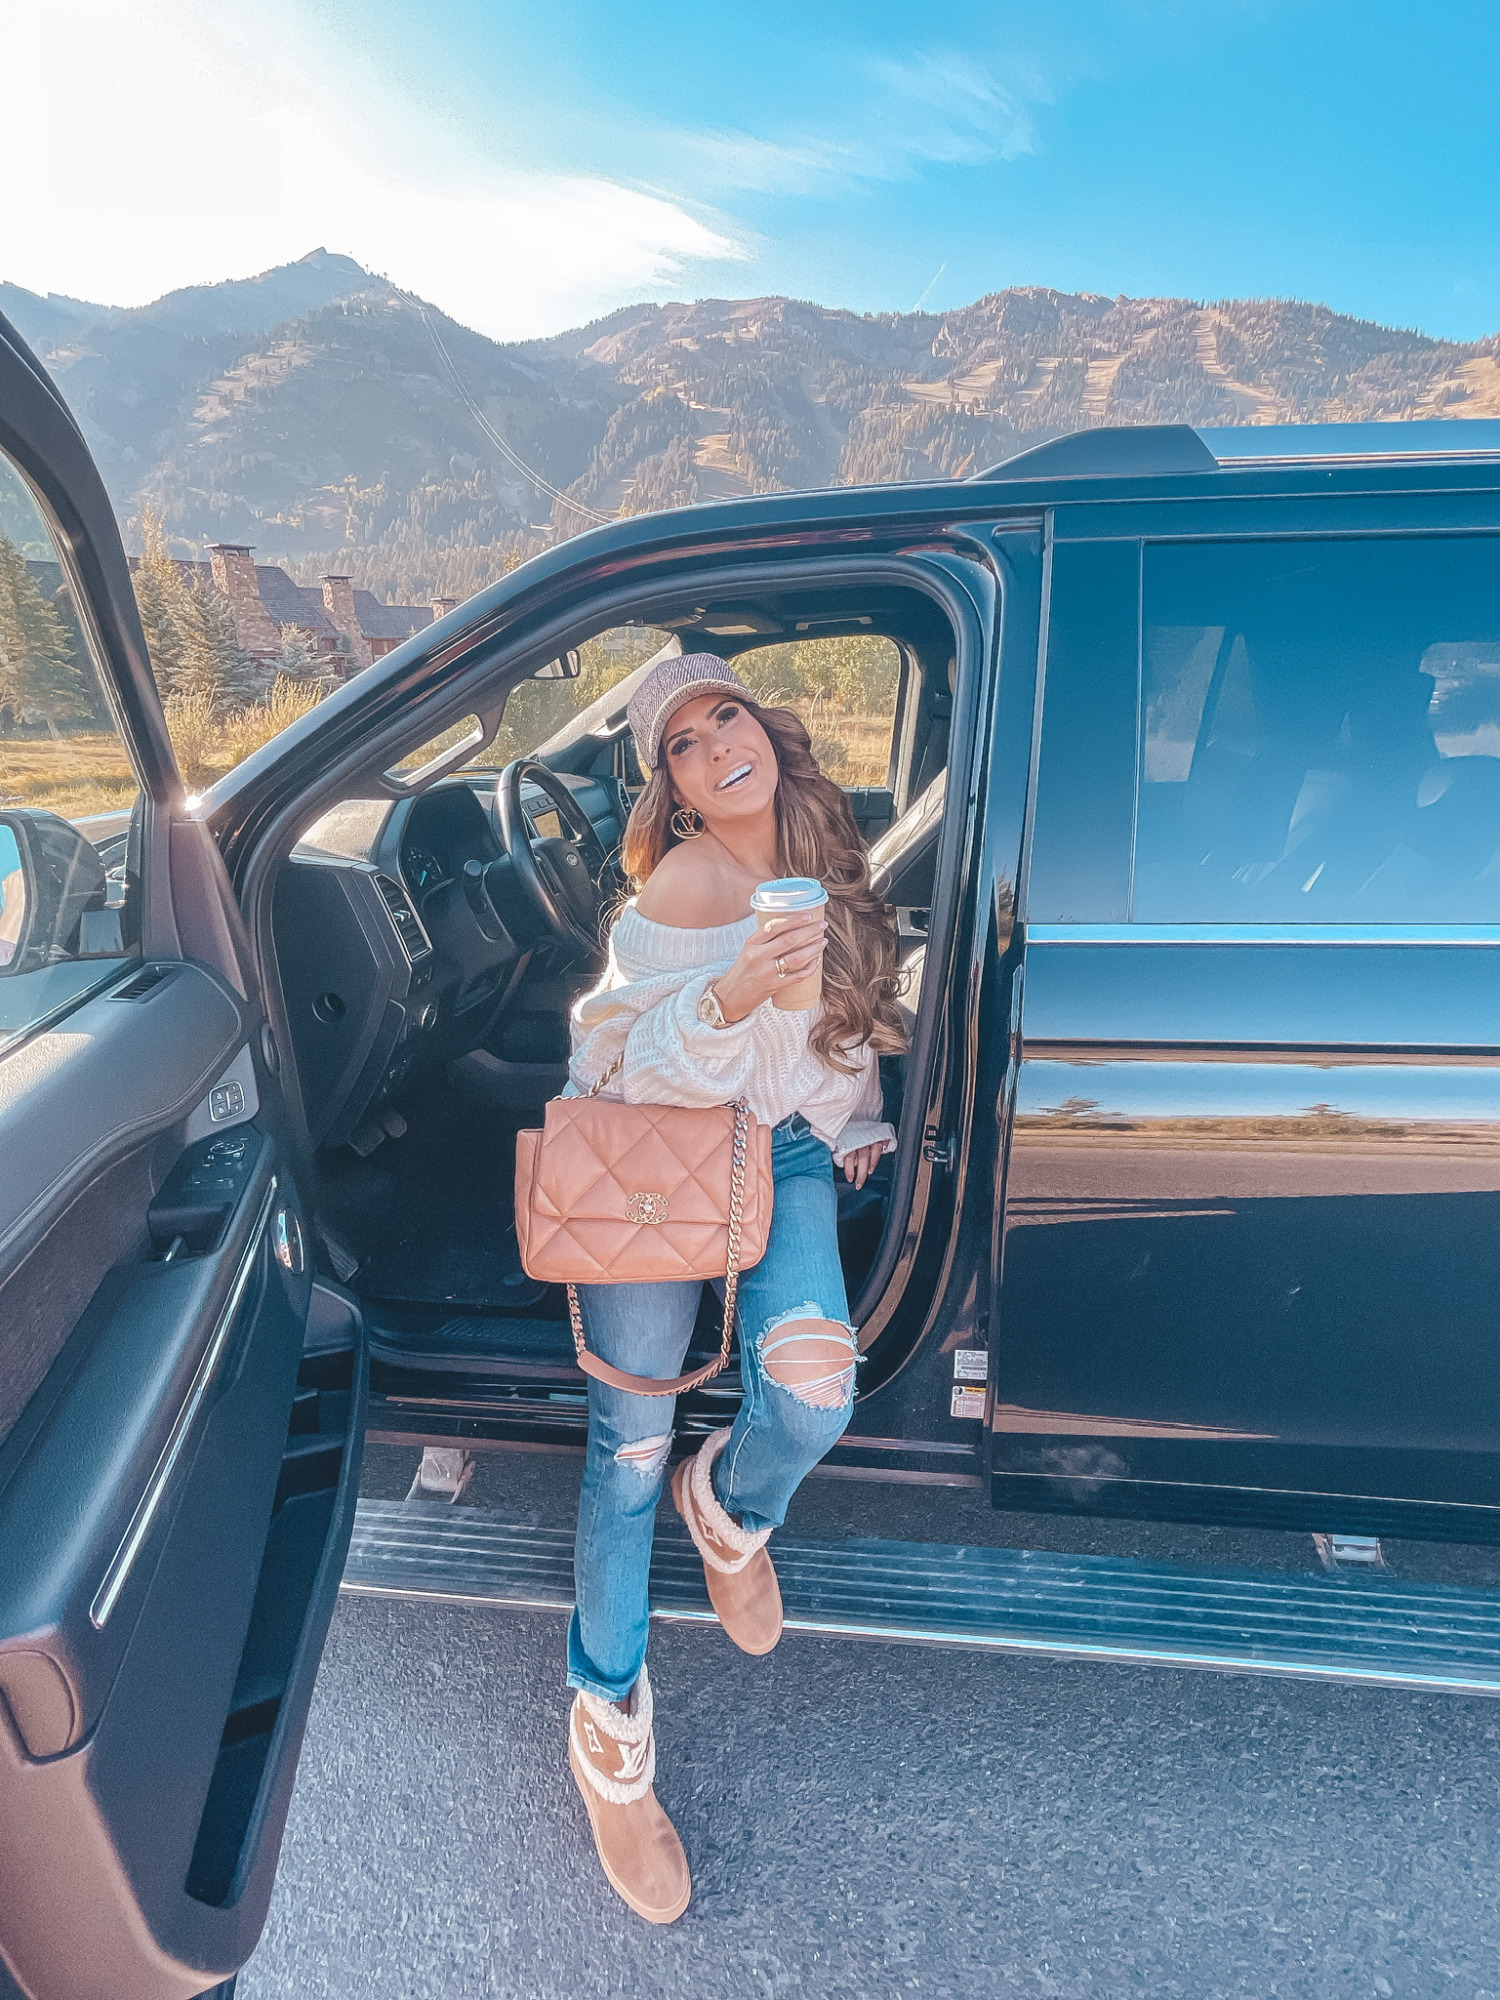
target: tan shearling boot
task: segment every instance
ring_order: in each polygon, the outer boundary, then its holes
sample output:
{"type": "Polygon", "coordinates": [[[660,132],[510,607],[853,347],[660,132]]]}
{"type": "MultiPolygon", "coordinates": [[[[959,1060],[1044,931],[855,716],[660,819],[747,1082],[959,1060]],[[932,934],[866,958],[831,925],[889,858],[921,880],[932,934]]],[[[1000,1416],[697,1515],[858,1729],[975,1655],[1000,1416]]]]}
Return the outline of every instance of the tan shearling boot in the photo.
{"type": "Polygon", "coordinates": [[[725,1631],[738,1647],[754,1656],[772,1651],[782,1634],[783,1613],[776,1573],[765,1546],[771,1529],[748,1531],[737,1524],[720,1503],[713,1489],[712,1466],[731,1435],[727,1427],[711,1434],[693,1457],[679,1464],[672,1480],[673,1502],[703,1560],[710,1601],[725,1631]]]}
{"type": "Polygon", "coordinates": [[[628,1704],[622,1707],[580,1690],[575,1697],[569,1723],[569,1763],[587,1809],[598,1855],[609,1882],[630,1908],[650,1923],[672,1923],[686,1909],[691,1893],[690,1871],[679,1836],[654,1794],[653,1698],[644,1664],[628,1704]]]}

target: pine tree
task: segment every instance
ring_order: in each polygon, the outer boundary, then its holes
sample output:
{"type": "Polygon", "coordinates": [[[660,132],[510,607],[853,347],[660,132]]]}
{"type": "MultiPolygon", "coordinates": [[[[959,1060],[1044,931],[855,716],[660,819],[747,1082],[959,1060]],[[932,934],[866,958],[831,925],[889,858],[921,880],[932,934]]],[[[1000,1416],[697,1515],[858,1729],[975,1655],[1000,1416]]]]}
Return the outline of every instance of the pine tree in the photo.
{"type": "Polygon", "coordinates": [[[45,597],[16,546],[0,533],[0,705],[23,722],[39,718],[56,738],[59,723],[81,721],[89,715],[88,684],[74,657],[66,629],[54,605],[45,597]]]}
{"type": "Polygon", "coordinates": [[[175,620],[181,647],[172,693],[208,700],[217,714],[228,714],[260,698],[267,679],[256,658],[240,647],[229,602],[213,584],[193,583],[184,590],[182,607],[175,620]]]}
{"type": "Polygon", "coordinates": [[[331,682],[334,677],[327,662],[312,651],[305,640],[294,628],[284,628],[284,643],[276,671],[281,677],[296,683],[331,682]]]}
{"type": "Polygon", "coordinates": [[[135,593],[157,686],[164,696],[177,692],[182,660],[181,618],[187,589],[181,569],[167,551],[162,518],[149,507],[142,514],[143,552],[133,577],[135,593]]]}

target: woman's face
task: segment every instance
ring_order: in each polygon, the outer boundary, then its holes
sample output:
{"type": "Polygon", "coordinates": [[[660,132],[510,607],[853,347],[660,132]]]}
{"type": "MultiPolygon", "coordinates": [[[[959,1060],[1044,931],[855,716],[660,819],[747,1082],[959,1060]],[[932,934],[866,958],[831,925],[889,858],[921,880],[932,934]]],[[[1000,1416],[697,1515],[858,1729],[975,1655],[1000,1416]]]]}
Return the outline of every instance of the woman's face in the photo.
{"type": "Polygon", "coordinates": [[[688,702],[674,712],[662,737],[662,754],[677,802],[697,810],[708,823],[753,819],[770,809],[778,784],[779,770],[770,736],[739,700],[715,694],[688,702]]]}

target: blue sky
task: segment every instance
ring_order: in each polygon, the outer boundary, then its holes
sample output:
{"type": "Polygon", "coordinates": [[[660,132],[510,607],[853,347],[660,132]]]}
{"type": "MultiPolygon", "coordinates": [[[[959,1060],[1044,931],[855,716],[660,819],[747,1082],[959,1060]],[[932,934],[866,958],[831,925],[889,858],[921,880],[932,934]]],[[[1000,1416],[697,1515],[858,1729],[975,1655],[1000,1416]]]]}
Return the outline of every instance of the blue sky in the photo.
{"type": "MultiPolygon", "coordinates": [[[[592,0],[245,0],[233,10],[207,10],[196,0],[134,0],[127,31],[114,0],[56,0],[29,53],[38,66],[65,39],[84,137],[43,205],[0,236],[0,277],[127,303],[187,280],[239,275],[322,243],[346,250],[500,337],[552,331],[633,299],[784,292],[863,310],[945,309],[1009,284],[1198,297],[1290,294],[1462,340],[1500,331],[1500,4],[1495,0],[1257,0],[1053,0],[1051,5],[760,0],[622,5],[592,0]]],[[[13,122],[0,154],[13,187],[48,137],[39,107],[35,132],[13,122]]]]}

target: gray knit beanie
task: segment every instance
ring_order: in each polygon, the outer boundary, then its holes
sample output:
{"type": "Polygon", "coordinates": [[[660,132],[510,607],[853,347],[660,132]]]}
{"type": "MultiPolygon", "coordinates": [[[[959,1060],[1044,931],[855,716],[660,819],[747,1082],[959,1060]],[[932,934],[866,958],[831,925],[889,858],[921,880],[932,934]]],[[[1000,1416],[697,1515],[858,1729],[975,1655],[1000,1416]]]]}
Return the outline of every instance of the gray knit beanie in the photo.
{"type": "Polygon", "coordinates": [[[754,699],[753,695],[723,659],[712,653],[696,652],[662,659],[646,676],[627,703],[627,717],[642,767],[649,771],[655,767],[662,738],[671,715],[687,702],[712,693],[754,699]]]}

